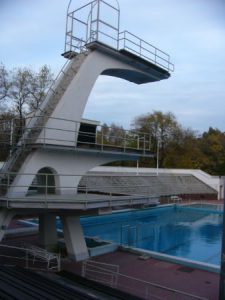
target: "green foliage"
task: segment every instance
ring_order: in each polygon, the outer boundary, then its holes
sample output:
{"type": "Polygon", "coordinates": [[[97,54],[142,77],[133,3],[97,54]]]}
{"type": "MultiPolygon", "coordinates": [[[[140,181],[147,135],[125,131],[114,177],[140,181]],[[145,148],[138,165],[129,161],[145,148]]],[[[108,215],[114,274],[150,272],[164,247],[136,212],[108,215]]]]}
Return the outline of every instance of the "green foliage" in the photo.
{"type": "Polygon", "coordinates": [[[200,148],[202,152],[207,158],[207,159],[202,166],[202,168],[211,174],[220,175],[224,175],[225,173],[225,133],[217,129],[214,129],[210,127],[208,131],[209,132],[204,132],[200,141],[200,148]]]}

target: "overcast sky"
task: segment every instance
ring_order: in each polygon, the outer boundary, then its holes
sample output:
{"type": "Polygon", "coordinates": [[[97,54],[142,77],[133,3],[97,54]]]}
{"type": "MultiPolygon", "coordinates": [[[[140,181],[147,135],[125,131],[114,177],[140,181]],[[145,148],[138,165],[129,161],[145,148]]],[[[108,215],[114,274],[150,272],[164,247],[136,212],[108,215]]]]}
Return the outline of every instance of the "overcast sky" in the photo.
{"type": "MultiPolygon", "coordinates": [[[[113,122],[128,128],[136,116],[155,110],[174,113],[180,123],[185,127],[189,127],[200,132],[207,130],[210,126],[225,131],[225,0],[119,0],[121,12],[121,31],[127,30],[156,46],[170,55],[172,61],[175,65],[175,71],[168,80],[142,85],[137,85],[118,79],[102,76],[98,80],[89,99],[85,112],[85,117],[108,123],[113,122]]],[[[67,6],[69,1],[59,0],[0,0],[0,60],[8,69],[27,66],[37,70],[46,63],[56,75],[66,60],[61,55],[64,48],[66,13],[67,6]]],[[[74,8],[89,2],[85,0],[74,0],[74,8]]],[[[107,0],[111,3],[115,3],[115,0],[107,0]]]]}

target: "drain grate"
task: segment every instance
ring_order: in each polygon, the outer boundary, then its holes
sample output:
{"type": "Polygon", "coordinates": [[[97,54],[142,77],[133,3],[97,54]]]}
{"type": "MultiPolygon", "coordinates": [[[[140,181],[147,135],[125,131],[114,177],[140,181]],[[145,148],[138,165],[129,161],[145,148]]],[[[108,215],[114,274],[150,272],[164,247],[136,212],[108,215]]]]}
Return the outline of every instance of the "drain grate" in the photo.
{"type": "Polygon", "coordinates": [[[179,267],[177,270],[181,272],[183,272],[190,273],[194,271],[194,269],[190,267],[184,266],[183,267],[179,267]]]}

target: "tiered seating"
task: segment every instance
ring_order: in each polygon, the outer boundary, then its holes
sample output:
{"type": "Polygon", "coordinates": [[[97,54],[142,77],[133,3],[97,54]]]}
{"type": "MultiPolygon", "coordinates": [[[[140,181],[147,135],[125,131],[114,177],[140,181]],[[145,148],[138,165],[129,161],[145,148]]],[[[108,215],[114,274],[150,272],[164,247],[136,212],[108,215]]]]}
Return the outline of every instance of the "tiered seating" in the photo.
{"type": "Polygon", "coordinates": [[[0,278],[1,276],[0,285],[0,299],[11,300],[28,300],[35,299],[56,300],[93,299],[89,298],[78,291],[74,291],[73,289],[67,288],[55,282],[30,271],[17,267],[8,267],[0,266],[0,278]]]}
{"type": "Polygon", "coordinates": [[[110,174],[99,174],[95,176],[95,174],[89,176],[82,179],[79,186],[82,187],[83,191],[87,189],[88,192],[104,193],[108,194],[121,195],[137,195],[160,196],[178,195],[203,194],[215,195],[216,191],[192,175],[158,175],[160,176],[152,175],[125,175],[121,176],[114,173],[111,177],[110,174]]]}

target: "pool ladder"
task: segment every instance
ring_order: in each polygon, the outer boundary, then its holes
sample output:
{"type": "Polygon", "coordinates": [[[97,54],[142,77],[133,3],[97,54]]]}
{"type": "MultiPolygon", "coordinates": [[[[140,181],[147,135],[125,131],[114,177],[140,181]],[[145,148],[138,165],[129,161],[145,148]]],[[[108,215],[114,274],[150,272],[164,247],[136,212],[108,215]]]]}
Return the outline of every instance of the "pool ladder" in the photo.
{"type": "Polygon", "coordinates": [[[136,225],[132,225],[126,224],[128,225],[122,225],[121,228],[121,235],[120,244],[122,245],[136,247],[138,242],[138,231],[139,233],[138,226],[136,225]]]}

